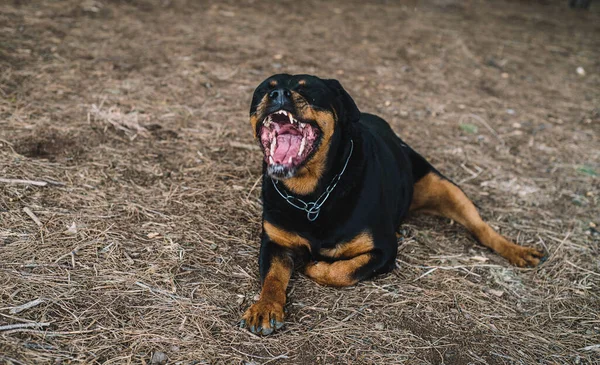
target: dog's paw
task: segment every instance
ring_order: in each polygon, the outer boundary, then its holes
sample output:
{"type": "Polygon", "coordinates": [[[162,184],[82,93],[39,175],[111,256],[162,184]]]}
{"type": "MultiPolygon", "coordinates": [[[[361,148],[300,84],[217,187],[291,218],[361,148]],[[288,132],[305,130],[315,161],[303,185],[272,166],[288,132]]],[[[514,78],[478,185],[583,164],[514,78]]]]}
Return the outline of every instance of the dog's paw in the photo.
{"type": "Polygon", "coordinates": [[[327,264],[316,261],[312,262],[310,262],[306,264],[303,270],[304,274],[310,278],[314,280],[325,275],[327,270],[328,266],[327,264]]]}
{"type": "Polygon", "coordinates": [[[244,314],[240,323],[240,327],[249,329],[253,333],[261,335],[269,335],[283,326],[284,322],[284,313],[283,306],[278,303],[264,300],[260,300],[253,304],[244,314]]]}
{"type": "Polygon", "coordinates": [[[506,257],[510,263],[518,267],[534,267],[545,261],[546,261],[547,257],[546,253],[535,248],[517,246],[517,247],[511,250],[506,257]]]}
{"type": "Polygon", "coordinates": [[[307,277],[321,285],[328,286],[336,286],[331,283],[330,272],[330,264],[328,263],[315,261],[307,264],[304,268],[304,273],[307,277]]]}

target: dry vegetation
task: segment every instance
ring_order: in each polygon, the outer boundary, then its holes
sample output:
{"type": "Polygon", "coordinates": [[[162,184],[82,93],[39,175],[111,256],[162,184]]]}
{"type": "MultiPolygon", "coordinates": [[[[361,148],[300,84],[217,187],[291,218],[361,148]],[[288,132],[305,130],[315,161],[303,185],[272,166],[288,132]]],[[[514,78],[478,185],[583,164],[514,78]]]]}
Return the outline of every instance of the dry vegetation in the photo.
{"type": "Polygon", "coordinates": [[[13,364],[442,364],[600,364],[600,220],[600,15],[597,4],[588,12],[570,11],[564,1],[297,1],[270,3],[265,1],[103,0],[38,1],[6,0],[0,6],[0,363],[13,364]],[[395,272],[347,289],[323,288],[297,274],[291,282],[286,329],[264,339],[236,327],[236,323],[259,290],[258,266],[260,154],[254,149],[246,114],[252,90],[265,76],[282,71],[339,78],[363,110],[383,115],[407,141],[465,189],[491,224],[523,245],[543,245],[552,256],[538,269],[518,270],[477,244],[459,228],[442,219],[415,216],[406,223],[395,272]]]}

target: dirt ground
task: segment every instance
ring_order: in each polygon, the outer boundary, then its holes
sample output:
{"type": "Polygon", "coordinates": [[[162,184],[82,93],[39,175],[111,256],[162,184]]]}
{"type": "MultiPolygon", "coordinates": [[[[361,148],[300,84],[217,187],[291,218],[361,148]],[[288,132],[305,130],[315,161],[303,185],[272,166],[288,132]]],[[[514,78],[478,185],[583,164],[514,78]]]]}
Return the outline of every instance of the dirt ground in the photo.
{"type": "Polygon", "coordinates": [[[294,1],[76,0],[62,1],[5,0],[0,3],[0,364],[600,364],[600,11],[597,3],[588,11],[572,11],[564,1],[294,1]],[[257,258],[261,208],[259,194],[261,157],[248,126],[248,109],[253,88],[266,77],[279,72],[315,74],[339,79],[363,110],[381,115],[410,144],[466,190],[489,223],[522,245],[544,247],[552,256],[537,269],[517,269],[479,245],[460,228],[444,219],[412,216],[404,226],[395,272],[345,289],[322,287],[295,273],[291,281],[285,330],[263,339],[235,326],[259,290],[257,258]]]}

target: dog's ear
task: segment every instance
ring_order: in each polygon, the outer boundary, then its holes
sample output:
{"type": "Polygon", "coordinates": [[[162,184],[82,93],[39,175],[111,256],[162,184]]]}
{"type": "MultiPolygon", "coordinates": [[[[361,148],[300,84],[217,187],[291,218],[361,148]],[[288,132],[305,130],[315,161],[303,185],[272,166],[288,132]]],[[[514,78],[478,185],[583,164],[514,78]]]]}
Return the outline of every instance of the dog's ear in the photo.
{"type": "Polygon", "coordinates": [[[337,100],[336,111],[340,120],[345,121],[349,123],[356,122],[360,119],[361,114],[357,106],[352,98],[342,86],[338,80],[332,79],[328,79],[324,81],[331,90],[335,92],[336,98],[337,100]]]}

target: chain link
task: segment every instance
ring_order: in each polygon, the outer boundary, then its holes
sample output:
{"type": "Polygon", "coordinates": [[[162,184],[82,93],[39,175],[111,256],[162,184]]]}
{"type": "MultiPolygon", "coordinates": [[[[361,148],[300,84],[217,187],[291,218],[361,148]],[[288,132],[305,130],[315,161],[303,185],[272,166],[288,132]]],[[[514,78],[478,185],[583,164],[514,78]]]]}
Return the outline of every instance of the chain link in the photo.
{"type": "Polygon", "coordinates": [[[313,202],[306,202],[299,198],[282,191],[278,188],[278,181],[271,178],[272,183],[276,190],[283,199],[287,201],[287,203],[294,207],[307,213],[307,219],[312,222],[316,220],[318,217],[322,206],[336,187],[346,169],[353,152],[353,140],[350,140],[351,144],[351,147],[349,155],[340,173],[336,174],[329,185],[321,195],[313,202]]]}

